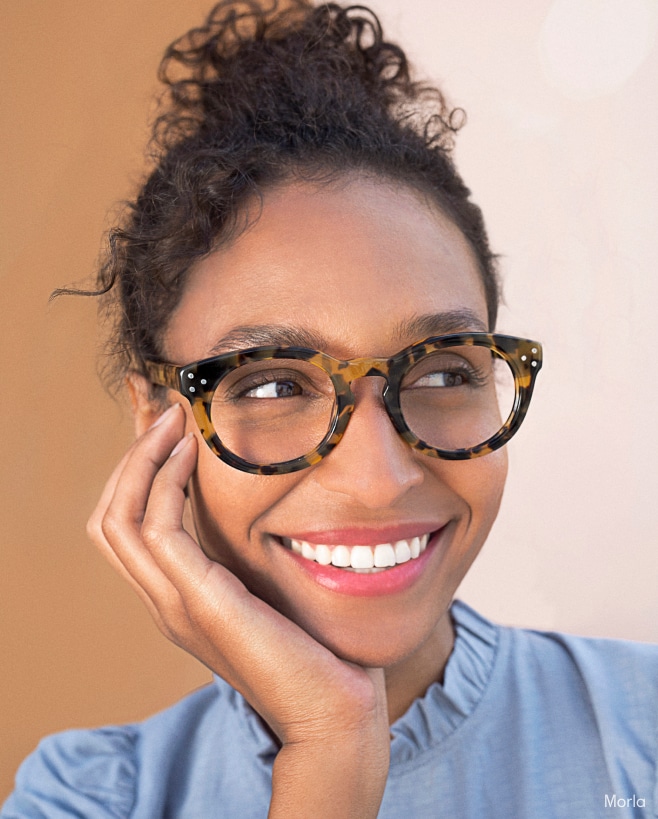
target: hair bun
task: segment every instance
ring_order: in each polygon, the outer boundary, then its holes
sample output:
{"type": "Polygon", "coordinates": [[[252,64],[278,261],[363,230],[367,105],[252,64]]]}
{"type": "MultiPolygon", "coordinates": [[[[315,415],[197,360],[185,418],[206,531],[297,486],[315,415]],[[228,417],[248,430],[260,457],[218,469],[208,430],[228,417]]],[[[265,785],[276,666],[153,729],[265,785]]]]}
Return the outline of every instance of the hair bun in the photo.
{"type": "Polygon", "coordinates": [[[381,26],[375,14],[363,6],[342,7],[332,2],[315,7],[304,0],[292,0],[283,6],[276,2],[268,8],[250,0],[225,0],[214,7],[203,26],[192,30],[168,47],[158,74],[167,87],[166,109],[157,122],[156,143],[165,152],[182,139],[204,131],[216,141],[228,139],[230,130],[242,133],[248,127],[261,143],[280,144],[303,131],[303,140],[320,147],[328,131],[363,136],[362,117],[390,119],[392,114],[409,127],[419,106],[424,108],[427,123],[427,105],[432,104],[431,133],[424,127],[422,136],[433,143],[450,137],[458,125],[439,91],[411,81],[408,60],[400,47],[384,40],[381,26]]]}

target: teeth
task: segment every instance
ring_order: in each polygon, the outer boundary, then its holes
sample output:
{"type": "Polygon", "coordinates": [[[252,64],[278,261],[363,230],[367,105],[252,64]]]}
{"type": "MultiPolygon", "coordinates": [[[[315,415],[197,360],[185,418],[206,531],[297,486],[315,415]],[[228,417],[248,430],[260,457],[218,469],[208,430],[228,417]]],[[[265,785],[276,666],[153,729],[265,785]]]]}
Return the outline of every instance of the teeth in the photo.
{"type": "Polygon", "coordinates": [[[381,544],[376,546],[374,554],[374,565],[377,567],[387,567],[396,565],[396,559],[394,550],[392,544],[381,544]]]}
{"type": "Polygon", "coordinates": [[[302,540],[283,538],[283,543],[304,558],[317,562],[322,565],[331,565],[364,573],[375,572],[415,559],[425,550],[429,539],[429,534],[406,540],[400,540],[394,543],[377,544],[376,546],[360,545],[349,547],[342,545],[331,546],[324,544],[315,545],[302,540]]]}
{"type": "Polygon", "coordinates": [[[331,561],[332,565],[343,568],[350,566],[350,550],[345,546],[335,546],[332,552],[331,561]]]}
{"type": "Polygon", "coordinates": [[[396,563],[402,563],[406,562],[411,559],[411,550],[408,542],[404,540],[396,542],[394,549],[396,563]]]}
{"type": "Polygon", "coordinates": [[[367,546],[356,546],[351,548],[350,563],[351,567],[357,569],[367,569],[371,568],[375,565],[373,553],[372,549],[367,546]]]}
{"type": "Polygon", "coordinates": [[[321,544],[315,547],[315,559],[319,564],[324,565],[330,565],[332,561],[332,556],[331,549],[326,545],[321,544]]]}

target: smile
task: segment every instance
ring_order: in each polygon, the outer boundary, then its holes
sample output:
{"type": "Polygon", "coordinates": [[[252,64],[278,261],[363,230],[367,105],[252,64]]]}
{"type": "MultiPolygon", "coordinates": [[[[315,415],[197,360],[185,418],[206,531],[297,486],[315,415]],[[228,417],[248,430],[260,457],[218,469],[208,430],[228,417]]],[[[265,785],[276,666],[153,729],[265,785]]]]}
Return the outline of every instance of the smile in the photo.
{"type": "Polygon", "coordinates": [[[430,537],[430,532],[423,535],[388,543],[382,543],[374,545],[356,545],[352,546],[340,545],[313,544],[302,540],[282,537],[281,541],[283,545],[302,557],[324,566],[331,565],[335,567],[361,573],[377,573],[417,558],[425,551],[430,537]]]}

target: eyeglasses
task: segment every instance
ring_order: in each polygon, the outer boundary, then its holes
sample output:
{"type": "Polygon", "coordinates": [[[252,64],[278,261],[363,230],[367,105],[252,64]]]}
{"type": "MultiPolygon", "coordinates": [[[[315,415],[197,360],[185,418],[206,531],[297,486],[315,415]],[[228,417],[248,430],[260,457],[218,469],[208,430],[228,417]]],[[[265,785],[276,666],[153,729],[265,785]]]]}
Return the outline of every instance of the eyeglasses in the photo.
{"type": "Polygon", "coordinates": [[[270,475],[291,473],[318,463],[341,441],[356,403],[351,384],[358,378],[376,376],[386,379],[382,397],[387,414],[399,435],[413,448],[429,456],[449,460],[464,460],[486,455],[507,443],[519,428],[527,412],[536,377],[542,363],[542,346],[534,341],[504,335],[481,333],[460,333],[429,338],[408,347],[390,358],[360,358],[342,361],[318,351],[299,347],[261,347],[225,354],[183,366],[147,361],[145,370],[153,383],[175,389],[189,400],[198,425],[209,447],[220,459],[235,468],[253,474],[270,475]]]}

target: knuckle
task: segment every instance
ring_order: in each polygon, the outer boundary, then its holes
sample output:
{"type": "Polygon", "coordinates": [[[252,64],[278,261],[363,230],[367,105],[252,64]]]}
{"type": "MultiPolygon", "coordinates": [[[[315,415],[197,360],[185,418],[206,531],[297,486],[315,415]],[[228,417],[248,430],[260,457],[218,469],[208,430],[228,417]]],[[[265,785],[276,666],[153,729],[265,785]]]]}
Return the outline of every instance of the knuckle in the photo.
{"type": "Polygon", "coordinates": [[[146,518],[142,523],[141,532],[142,539],[146,546],[152,549],[156,549],[163,543],[165,536],[161,526],[157,522],[150,518],[146,518]]]}
{"type": "Polygon", "coordinates": [[[93,542],[97,541],[102,533],[99,517],[95,511],[89,518],[86,524],[86,533],[88,538],[93,542]]]}
{"type": "MultiPolygon", "coordinates": [[[[111,510],[107,510],[101,519],[97,529],[96,526],[92,526],[92,532],[98,532],[98,528],[107,541],[110,541],[117,537],[122,530],[123,526],[123,522],[117,513],[111,510]]],[[[90,525],[92,520],[90,519],[90,525]]]]}

